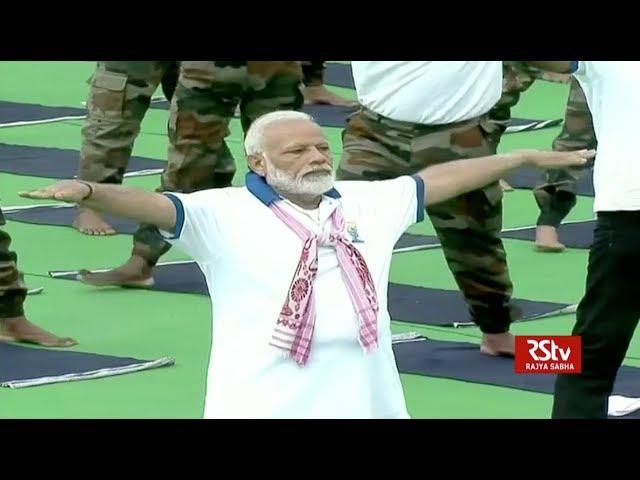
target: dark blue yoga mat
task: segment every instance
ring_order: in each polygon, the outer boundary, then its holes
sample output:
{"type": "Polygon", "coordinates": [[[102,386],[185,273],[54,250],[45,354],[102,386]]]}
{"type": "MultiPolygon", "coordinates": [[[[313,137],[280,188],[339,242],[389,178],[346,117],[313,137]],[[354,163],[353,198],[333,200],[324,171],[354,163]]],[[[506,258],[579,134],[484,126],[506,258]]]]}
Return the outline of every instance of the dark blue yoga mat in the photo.
{"type": "MultiPolygon", "coordinates": [[[[552,394],[556,375],[552,374],[516,374],[514,370],[514,359],[506,357],[494,357],[480,353],[479,345],[466,342],[456,342],[426,339],[419,341],[394,344],[394,351],[398,368],[401,373],[456,380],[510,388],[541,393],[552,394]]],[[[612,394],[632,397],[640,397],[640,368],[621,366],[612,394]]],[[[635,412],[623,418],[640,418],[640,412],[635,412]]]]}
{"type": "MultiPolygon", "coordinates": [[[[586,249],[590,248],[594,238],[595,220],[587,220],[585,221],[566,223],[559,226],[558,231],[559,239],[567,248],[586,249]]],[[[404,233],[396,244],[395,248],[408,250],[413,249],[417,250],[423,247],[427,247],[440,244],[437,236],[404,233]]],[[[534,242],[536,227],[530,227],[530,228],[506,230],[501,233],[502,238],[525,240],[534,242]]]]}
{"type": "MultiPolygon", "coordinates": [[[[388,303],[391,317],[393,320],[426,325],[443,326],[454,326],[458,323],[466,323],[470,321],[467,305],[458,291],[435,289],[390,283],[388,291],[388,303]]],[[[193,262],[159,265],[154,270],[155,286],[151,289],[159,291],[208,295],[205,279],[197,264],[193,262]]],[[[567,306],[567,304],[517,299],[513,302],[523,313],[523,319],[532,319],[541,315],[549,314],[567,306]]],[[[49,272],[53,277],[76,280],[77,273],[49,272]]]]}
{"type": "MultiPolygon", "coordinates": [[[[35,147],[0,143],[0,172],[21,175],[60,179],[71,179],[77,175],[79,164],[79,151],[70,149],[35,147]]],[[[135,156],[130,158],[126,169],[128,173],[154,169],[163,169],[167,162],[154,159],[135,156]]]]}
{"type": "Polygon", "coordinates": [[[65,350],[53,349],[35,348],[0,342],[0,386],[12,388],[19,388],[56,383],[99,378],[117,375],[173,365],[175,361],[169,357],[164,357],[153,361],[65,350]]]}
{"type": "Polygon", "coordinates": [[[20,103],[7,101],[0,101],[0,124],[19,122],[29,122],[53,119],[53,118],[86,116],[86,108],[81,108],[58,106],[45,106],[37,104],[20,103]]]}

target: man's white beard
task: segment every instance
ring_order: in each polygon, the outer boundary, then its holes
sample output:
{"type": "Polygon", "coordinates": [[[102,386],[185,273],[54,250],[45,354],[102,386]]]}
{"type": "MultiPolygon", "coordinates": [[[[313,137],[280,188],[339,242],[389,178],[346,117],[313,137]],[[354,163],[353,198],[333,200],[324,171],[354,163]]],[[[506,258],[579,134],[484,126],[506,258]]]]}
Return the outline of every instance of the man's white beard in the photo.
{"type": "Polygon", "coordinates": [[[266,178],[266,182],[273,188],[280,193],[298,196],[319,196],[332,189],[335,181],[335,172],[320,171],[311,173],[300,178],[296,178],[286,171],[276,168],[273,164],[269,164],[266,178]]]}

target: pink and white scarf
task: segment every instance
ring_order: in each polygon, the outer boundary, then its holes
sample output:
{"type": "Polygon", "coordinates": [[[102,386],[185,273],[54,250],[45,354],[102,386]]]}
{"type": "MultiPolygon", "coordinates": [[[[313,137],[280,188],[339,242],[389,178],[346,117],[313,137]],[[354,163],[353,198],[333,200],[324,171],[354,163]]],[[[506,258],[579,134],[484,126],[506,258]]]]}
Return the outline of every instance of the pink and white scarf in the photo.
{"type": "Polygon", "coordinates": [[[377,318],[379,308],[374,283],[365,261],[361,254],[350,242],[345,235],[345,222],[339,207],[335,209],[331,216],[330,230],[323,229],[323,234],[317,235],[309,230],[276,202],[269,207],[303,242],[302,252],[283,306],[278,318],[270,343],[303,367],[309,358],[316,316],[315,298],[313,289],[318,268],[318,245],[335,247],[343,279],[358,318],[359,330],[359,343],[367,353],[378,346],[377,318]]]}

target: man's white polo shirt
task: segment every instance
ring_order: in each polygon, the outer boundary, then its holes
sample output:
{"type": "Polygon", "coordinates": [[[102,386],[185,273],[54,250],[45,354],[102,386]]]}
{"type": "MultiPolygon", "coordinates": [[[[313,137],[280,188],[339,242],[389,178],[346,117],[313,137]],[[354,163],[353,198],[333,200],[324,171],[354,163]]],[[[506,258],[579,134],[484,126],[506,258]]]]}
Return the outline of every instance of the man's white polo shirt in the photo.
{"type": "Polygon", "coordinates": [[[352,68],[358,99],[362,105],[379,114],[394,120],[429,125],[438,125],[454,123],[479,117],[489,111],[502,96],[502,61],[352,61],[352,68]]]}
{"type": "MultiPolygon", "coordinates": [[[[408,414],[392,348],[389,315],[387,309],[387,285],[393,246],[407,227],[424,218],[424,185],[420,177],[405,176],[392,180],[368,182],[336,182],[336,188],[324,195],[319,208],[320,225],[325,226],[335,208],[342,206],[348,234],[367,262],[379,296],[380,312],[378,317],[379,349],[366,355],[357,340],[358,332],[356,315],[342,278],[334,248],[319,248],[319,268],[315,286],[317,316],[309,361],[303,368],[282,356],[269,342],[301,253],[302,242],[267,206],[281,198],[259,175],[248,173],[245,187],[207,190],[189,194],[166,194],[176,205],[177,221],[172,243],[193,257],[205,275],[212,300],[213,340],[208,373],[205,418],[407,418],[408,414]]],[[[284,201],[285,207],[312,231],[319,232],[318,222],[284,201]]]]}
{"type": "Polygon", "coordinates": [[[636,113],[640,111],[640,96],[637,89],[640,84],[640,61],[582,61],[573,63],[574,75],[579,82],[585,94],[593,119],[594,129],[598,143],[594,169],[595,211],[640,211],[640,159],[634,144],[640,133],[640,122],[636,113]]]}

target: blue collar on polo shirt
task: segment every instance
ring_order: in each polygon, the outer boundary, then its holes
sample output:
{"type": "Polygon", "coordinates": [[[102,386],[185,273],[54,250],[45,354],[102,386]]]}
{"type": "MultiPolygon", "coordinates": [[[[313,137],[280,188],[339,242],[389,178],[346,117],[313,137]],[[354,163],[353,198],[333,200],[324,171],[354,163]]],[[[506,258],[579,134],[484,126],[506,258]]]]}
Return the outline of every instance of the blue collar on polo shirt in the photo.
{"type": "MultiPolygon", "coordinates": [[[[281,199],[281,196],[269,185],[267,183],[263,177],[252,171],[250,171],[246,174],[245,181],[246,188],[257,198],[264,204],[268,206],[275,201],[281,199]]],[[[333,188],[323,194],[335,199],[342,197],[335,188],[333,188]]]]}

